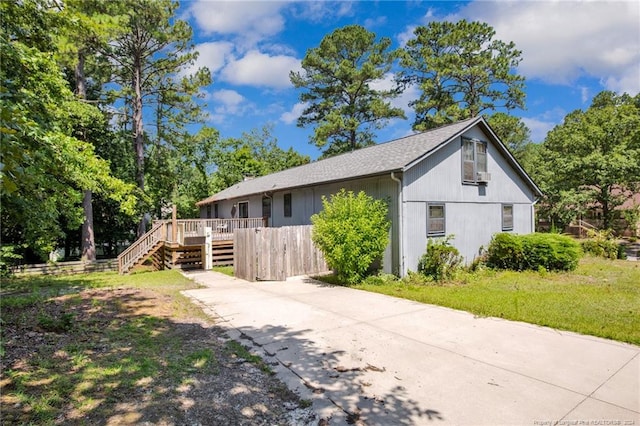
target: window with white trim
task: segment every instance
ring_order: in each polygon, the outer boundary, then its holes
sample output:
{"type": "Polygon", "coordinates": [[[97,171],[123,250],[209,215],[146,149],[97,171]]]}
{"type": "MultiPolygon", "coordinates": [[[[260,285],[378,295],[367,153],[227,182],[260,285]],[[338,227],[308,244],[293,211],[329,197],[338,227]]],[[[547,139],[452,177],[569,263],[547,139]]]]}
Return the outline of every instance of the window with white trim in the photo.
{"type": "Polygon", "coordinates": [[[513,229],[513,205],[509,205],[506,204],[502,205],[502,230],[505,231],[512,231],[513,229]]]}
{"type": "Polygon", "coordinates": [[[427,236],[445,236],[445,205],[441,203],[428,203],[427,206],[427,236]]]}
{"type": "Polygon", "coordinates": [[[477,139],[462,138],[462,179],[463,183],[470,183],[475,184],[486,181],[487,171],[487,143],[477,139]]]}

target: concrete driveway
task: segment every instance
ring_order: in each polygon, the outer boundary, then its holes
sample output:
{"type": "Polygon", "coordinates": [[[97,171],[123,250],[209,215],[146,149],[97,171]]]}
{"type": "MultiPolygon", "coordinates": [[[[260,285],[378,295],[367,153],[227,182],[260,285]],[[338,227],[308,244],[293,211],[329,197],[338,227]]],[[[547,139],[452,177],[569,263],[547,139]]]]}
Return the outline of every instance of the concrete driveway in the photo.
{"type": "Polygon", "coordinates": [[[219,317],[220,325],[228,327],[230,337],[254,347],[290,387],[312,400],[319,415],[331,424],[399,425],[446,424],[475,425],[611,425],[640,425],[640,347],[543,327],[493,318],[478,318],[469,313],[321,283],[307,278],[296,278],[283,282],[251,283],[213,272],[197,271],[187,274],[208,288],[185,291],[188,296],[203,304],[208,312],[219,317]]]}

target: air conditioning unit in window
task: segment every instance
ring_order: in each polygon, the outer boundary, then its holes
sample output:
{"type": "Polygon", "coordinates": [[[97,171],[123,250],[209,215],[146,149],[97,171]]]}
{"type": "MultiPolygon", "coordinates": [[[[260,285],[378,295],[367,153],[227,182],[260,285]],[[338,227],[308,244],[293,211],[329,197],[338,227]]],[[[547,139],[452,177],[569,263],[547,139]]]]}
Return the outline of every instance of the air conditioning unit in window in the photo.
{"type": "Polygon", "coordinates": [[[481,183],[485,183],[490,181],[491,179],[491,174],[487,172],[478,172],[477,175],[477,181],[481,183]]]}

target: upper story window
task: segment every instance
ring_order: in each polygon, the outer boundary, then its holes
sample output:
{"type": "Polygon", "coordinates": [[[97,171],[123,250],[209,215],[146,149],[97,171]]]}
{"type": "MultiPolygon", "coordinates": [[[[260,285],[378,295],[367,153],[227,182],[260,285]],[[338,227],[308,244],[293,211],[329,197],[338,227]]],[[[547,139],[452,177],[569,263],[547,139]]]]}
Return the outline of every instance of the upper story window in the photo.
{"type": "Polygon", "coordinates": [[[288,194],[284,194],[284,217],[291,217],[292,215],[292,194],[290,193],[286,193],[288,194]]]}
{"type": "Polygon", "coordinates": [[[214,218],[219,218],[219,210],[218,205],[217,203],[213,205],[214,210],[213,215],[214,218]]]}
{"type": "Polygon", "coordinates": [[[462,138],[462,179],[463,183],[472,183],[474,184],[487,182],[491,179],[487,169],[487,143],[476,139],[472,139],[462,138]]]}
{"type": "Polygon", "coordinates": [[[211,218],[211,210],[212,212],[211,204],[207,204],[206,209],[206,218],[211,218]]]}

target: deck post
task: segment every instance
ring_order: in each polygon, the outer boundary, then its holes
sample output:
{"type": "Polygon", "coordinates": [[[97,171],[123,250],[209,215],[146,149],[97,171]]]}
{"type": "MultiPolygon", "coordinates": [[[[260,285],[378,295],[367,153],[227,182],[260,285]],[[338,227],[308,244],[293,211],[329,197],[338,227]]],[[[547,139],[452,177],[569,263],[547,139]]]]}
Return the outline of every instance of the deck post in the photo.
{"type": "Polygon", "coordinates": [[[204,257],[203,262],[203,266],[202,264],[204,270],[208,270],[212,269],[212,227],[205,227],[205,244],[203,248],[203,253],[204,257]]]}
{"type": "Polygon", "coordinates": [[[173,204],[172,209],[172,238],[171,242],[173,243],[177,242],[177,208],[176,204],[173,204]]]}

